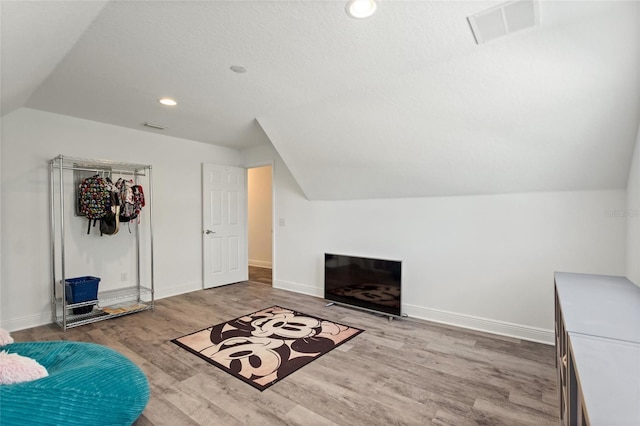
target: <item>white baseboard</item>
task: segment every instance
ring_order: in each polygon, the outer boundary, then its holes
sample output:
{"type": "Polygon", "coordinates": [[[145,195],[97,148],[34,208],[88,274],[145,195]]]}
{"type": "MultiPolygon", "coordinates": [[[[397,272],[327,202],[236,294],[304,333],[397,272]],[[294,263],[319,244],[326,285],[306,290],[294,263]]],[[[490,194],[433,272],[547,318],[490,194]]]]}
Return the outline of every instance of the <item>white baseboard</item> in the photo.
{"type": "MultiPolygon", "coordinates": [[[[501,321],[413,305],[404,303],[403,308],[403,313],[411,317],[489,333],[516,338],[546,344],[553,345],[555,340],[554,331],[535,327],[527,326],[501,321]]],[[[0,327],[11,332],[44,325],[51,323],[51,312],[48,310],[39,314],[35,314],[0,322],[0,327]]],[[[320,298],[324,298],[324,290],[310,285],[284,281],[274,280],[272,287],[320,298]]],[[[161,299],[202,289],[202,283],[198,281],[155,291],[155,299],[161,299]]]]}
{"type": "Polygon", "coordinates": [[[52,316],[51,311],[47,310],[47,311],[37,314],[30,315],[13,319],[7,320],[0,322],[0,328],[3,328],[10,332],[17,331],[40,326],[52,323],[52,316]]]}
{"type": "MultiPolygon", "coordinates": [[[[473,330],[520,339],[544,344],[553,345],[555,341],[555,335],[553,330],[544,329],[474,316],[418,306],[404,303],[403,306],[403,313],[411,317],[473,330]]],[[[310,285],[277,280],[273,282],[273,287],[294,292],[321,298],[324,298],[324,290],[310,285]]]]}
{"type": "Polygon", "coordinates": [[[201,281],[195,281],[188,283],[177,286],[166,288],[161,289],[155,288],[154,297],[156,300],[179,295],[203,289],[203,285],[201,281]]]}
{"type": "Polygon", "coordinates": [[[526,340],[550,345],[554,345],[555,337],[554,331],[535,327],[527,326],[501,321],[429,308],[407,304],[403,304],[403,312],[411,317],[484,332],[526,340]]]}
{"type": "Polygon", "coordinates": [[[249,259],[248,262],[249,266],[265,268],[272,269],[272,262],[268,261],[259,260],[255,260],[249,259]]]}
{"type": "Polygon", "coordinates": [[[278,280],[274,280],[272,286],[275,288],[281,289],[312,296],[322,298],[324,297],[324,289],[320,289],[314,286],[303,284],[284,281],[278,280]]]}
{"type": "MultiPolygon", "coordinates": [[[[17,331],[40,326],[50,324],[52,323],[51,311],[48,310],[39,314],[35,314],[8,320],[0,322],[0,328],[4,328],[10,332],[17,331]]],[[[156,287],[154,295],[155,300],[178,295],[195,291],[202,289],[202,282],[198,281],[195,281],[190,283],[159,290],[156,287]]]]}

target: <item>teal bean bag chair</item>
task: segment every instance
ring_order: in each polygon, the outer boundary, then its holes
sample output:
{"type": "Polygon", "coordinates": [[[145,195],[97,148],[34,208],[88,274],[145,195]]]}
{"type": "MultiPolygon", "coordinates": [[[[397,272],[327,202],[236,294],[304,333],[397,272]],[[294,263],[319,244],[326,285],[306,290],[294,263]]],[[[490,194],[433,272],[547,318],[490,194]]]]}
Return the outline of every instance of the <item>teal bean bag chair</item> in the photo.
{"type": "Polygon", "coordinates": [[[133,362],[119,353],[107,347],[91,343],[60,341],[14,343],[1,347],[0,349],[34,359],[48,370],[49,376],[33,381],[7,385],[0,385],[0,426],[24,425],[130,425],[137,419],[144,409],[149,399],[149,386],[145,375],[133,362]]]}

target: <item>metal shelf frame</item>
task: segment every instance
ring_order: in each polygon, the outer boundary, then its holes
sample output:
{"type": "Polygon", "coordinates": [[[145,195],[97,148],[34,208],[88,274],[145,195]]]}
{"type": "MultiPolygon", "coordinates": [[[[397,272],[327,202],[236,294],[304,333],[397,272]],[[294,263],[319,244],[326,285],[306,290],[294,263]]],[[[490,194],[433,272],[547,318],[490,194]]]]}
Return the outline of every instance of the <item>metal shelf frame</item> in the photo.
{"type": "Polygon", "coordinates": [[[57,324],[64,330],[86,324],[143,311],[154,308],[153,212],[152,203],[153,197],[152,166],[150,165],[71,157],[60,155],[49,161],[50,177],[50,189],[49,193],[50,209],[51,277],[51,300],[52,322],[57,324]],[[140,230],[139,226],[135,226],[136,254],[136,286],[100,292],[97,300],[71,304],[66,302],[65,240],[65,170],[102,173],[106,172],[132,176],[135,184],[139,184],[139,177],[147,177],[147,185],[145,189],[145,207],[148,211],[150,287],[141,286],[140,252],[141,247],[140,230]],[[106,306],[128,298],[135,298],[140,307],[123,312],[111,314],[98,310],[83,314],[73,314],[68,311],[74,308],[96,304],[106,306]],[[58,255],[56,251],[56,241],[59,237],[59,259],[60,267],[59,274],[56,266],[58,255]],[[142,301],[143,294],[151,301],[142,301]]]}

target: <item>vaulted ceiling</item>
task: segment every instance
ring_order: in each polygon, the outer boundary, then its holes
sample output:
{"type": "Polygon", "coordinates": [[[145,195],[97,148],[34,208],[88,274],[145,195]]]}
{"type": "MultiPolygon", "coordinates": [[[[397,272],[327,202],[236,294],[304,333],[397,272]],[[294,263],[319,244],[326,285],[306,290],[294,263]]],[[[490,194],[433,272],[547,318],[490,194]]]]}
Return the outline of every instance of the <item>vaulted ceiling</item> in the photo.
{"type": "Polygon", "coordinates": [[[351,199],[624,188],[638,128],[640,112],[640,1],[540,1],[540,25],[477,46],[465,17],[502,3],[494,1],[388,1],[380,1],[376,15],[362,21],[346,16],[345,1],[1,1],[2,34],[1,71],[3,116],[22,106],[239,149],[273,143],[309,199],[351,199]],[[179,100],[176,108],[163,107],[156,101],[165,95],[179,100]],[[164,132],[141,127],[145,121],[168,126],[164,132]],[[233,64],[246,67],[247,73],[232,73],[233,64]]]}

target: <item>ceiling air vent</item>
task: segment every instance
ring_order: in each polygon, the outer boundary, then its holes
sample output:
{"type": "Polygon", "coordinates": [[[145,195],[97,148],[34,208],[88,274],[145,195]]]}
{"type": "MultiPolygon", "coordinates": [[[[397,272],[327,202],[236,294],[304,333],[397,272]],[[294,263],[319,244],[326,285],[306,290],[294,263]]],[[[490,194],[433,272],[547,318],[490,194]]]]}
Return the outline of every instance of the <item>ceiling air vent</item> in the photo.
{"type": "Polygon", "coordinates": [[[162,125],[148,122],[144,122],[146,123],[142,124],[146,127],[152,128],[160,130],[164,130],[168,128],[167,127],[162,125]]]}
{"type": "Polygon", "coordinates": [[[526,28],[532,27],[539,24],[539,0],[515,0],[473,15],[467,18],[477,44],[481,44],[486,42],[526,28]]]}

